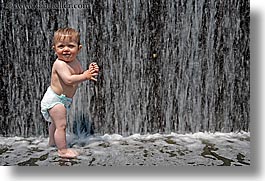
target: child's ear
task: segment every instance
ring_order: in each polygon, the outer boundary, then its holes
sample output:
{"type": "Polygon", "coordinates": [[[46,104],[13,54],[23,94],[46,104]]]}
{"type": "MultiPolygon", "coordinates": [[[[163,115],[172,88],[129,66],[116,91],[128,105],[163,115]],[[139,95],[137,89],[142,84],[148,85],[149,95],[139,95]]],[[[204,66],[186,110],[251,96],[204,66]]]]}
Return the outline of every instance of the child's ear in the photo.
{"type": "Polygon", "coordinates": [[[82,46],[83,45],[79,45],[78,48],[79,52],[81,50],[82,46]]]}

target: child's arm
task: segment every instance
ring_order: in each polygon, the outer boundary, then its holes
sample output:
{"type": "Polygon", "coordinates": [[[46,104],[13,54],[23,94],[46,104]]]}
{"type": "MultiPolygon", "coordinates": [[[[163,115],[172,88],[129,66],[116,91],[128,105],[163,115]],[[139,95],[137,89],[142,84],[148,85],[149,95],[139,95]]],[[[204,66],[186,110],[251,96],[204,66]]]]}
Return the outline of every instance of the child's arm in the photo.
{"type": "Polygon", "coordinates": [[[56,62],[54,66],[55,66],[55,70],[58,74],[65,84],[71,85],[80,83],[86,80],[90,80],[97,81],[93,76],[97,76],[98,74],[95,69],[89,69],[85,71],[81,74],[76,74],[72,75],[66,63],[62,62],[63,61],[60,61],[56,62]]]}

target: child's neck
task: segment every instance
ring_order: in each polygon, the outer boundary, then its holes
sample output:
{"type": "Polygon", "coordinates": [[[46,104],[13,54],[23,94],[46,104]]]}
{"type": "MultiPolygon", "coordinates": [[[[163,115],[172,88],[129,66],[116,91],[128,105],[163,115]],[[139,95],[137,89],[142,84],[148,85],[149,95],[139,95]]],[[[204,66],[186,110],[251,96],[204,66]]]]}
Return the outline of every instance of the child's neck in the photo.
{"type": "Polygon", "coordinates": [[[64,60],[57,58],[57,60],[62,61],[66,63],[70,63],[75,62],[78,60],[76,58],[72,60],[64,60]]]}

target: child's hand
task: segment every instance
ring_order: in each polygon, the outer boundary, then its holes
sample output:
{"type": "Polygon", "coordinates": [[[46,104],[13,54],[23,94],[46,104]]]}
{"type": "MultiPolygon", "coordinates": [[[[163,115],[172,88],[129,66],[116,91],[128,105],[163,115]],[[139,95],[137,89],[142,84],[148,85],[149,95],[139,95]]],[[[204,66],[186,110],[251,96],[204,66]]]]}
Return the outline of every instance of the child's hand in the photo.
{"type": "Polygon", "coordinates": [[[97,81],[97,79],[93,76],[97,76],[99,71],[99,68],[97,64],[96,63],[92,63],[89,65],[89,69],[85,71],[84,70],[84,74],[85,74],[87,79],[90,80],[97,81]]]}
{"type": "Polygon", "coordinates": [[[89,69],[92,69],[96,71],[97,74],[99,72],[99,68],[97,64],[94,62],[93,62],[89,65],[89,69]]]}
{"type": "Polygon", "coordinates": [[[95,72],[97,71],[93,70],[89,70],[91,69],[84,71],[83,75],[84,73],[85,75],[87,80],[91,80],[96,81],[98,80],[93,76],[97,76],[99,74],[95,72]]]}

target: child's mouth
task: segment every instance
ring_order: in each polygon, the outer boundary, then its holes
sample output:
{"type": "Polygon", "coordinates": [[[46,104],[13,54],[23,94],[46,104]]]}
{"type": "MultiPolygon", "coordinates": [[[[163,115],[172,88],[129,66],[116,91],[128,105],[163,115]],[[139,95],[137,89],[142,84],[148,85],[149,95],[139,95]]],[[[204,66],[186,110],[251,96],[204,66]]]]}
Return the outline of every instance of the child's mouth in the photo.
{"type": "Polygon", "coordinates": [[[71,55],[72,54],[63,54],[64,57],[69,58],[71,55]]]}

